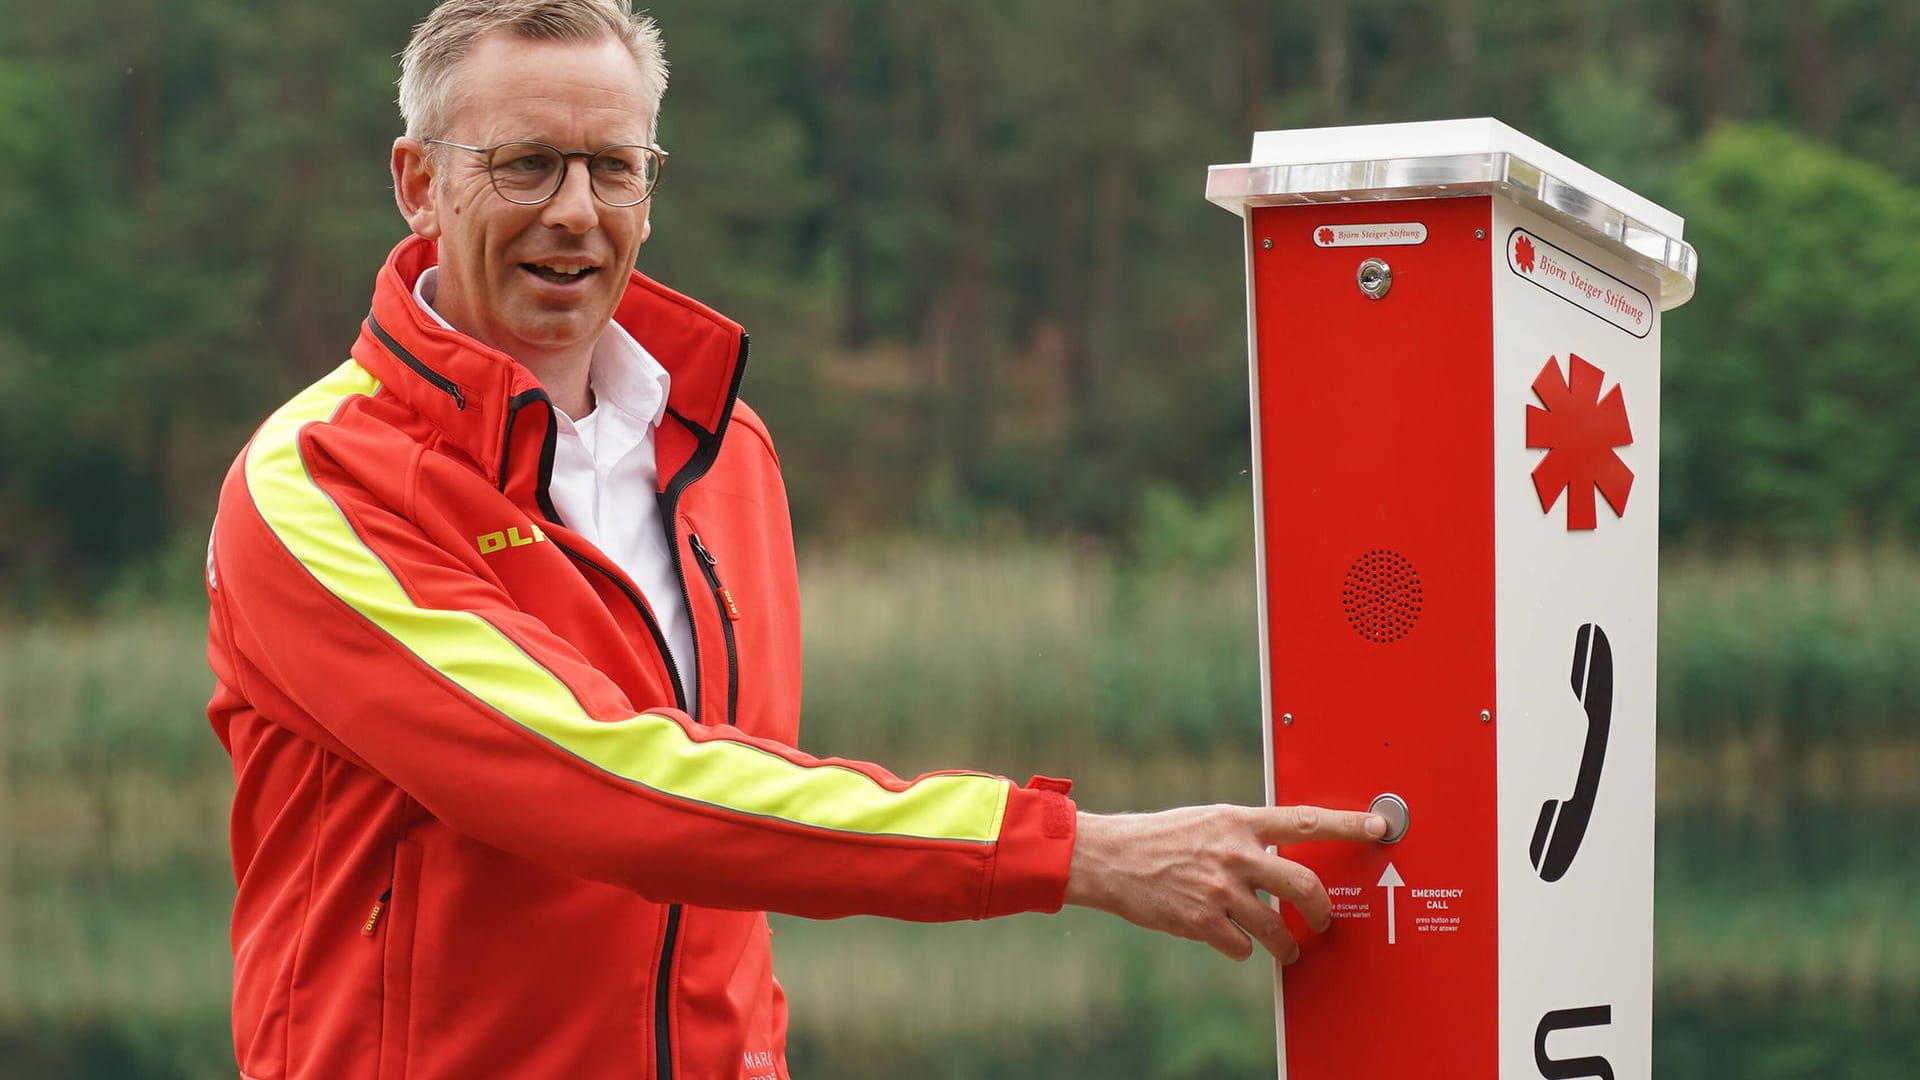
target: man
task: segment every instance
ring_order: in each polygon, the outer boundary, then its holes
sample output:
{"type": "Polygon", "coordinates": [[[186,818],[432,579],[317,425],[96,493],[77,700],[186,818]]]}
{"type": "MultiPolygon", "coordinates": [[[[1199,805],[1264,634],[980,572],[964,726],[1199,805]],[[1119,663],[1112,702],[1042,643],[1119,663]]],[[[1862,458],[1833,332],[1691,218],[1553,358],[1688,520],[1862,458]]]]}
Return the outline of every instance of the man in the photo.
{"type": "Polygon", "coordinates": [[[209,553],[210,657],[219,680],[208,714],[235,762],[234,1035],[243,1077],[784,1077],[785,1004],[772,974],[764,911],[950,920],[1087,904],[1244,958],[1256,942],[1285,961],[1298,950],[1262,888],[1325,928],[1330,905],[1314,875],[1265,848],[1302,839],[1365,840],[1384,831],[1377,817],[1310,809],[1195,808],[1123,818],[1076,813],[1064,782],[945,772],[906,782],[870,764],[819,760],[796,750],[800,670],[796,575],[778,464],[761,421],[736,397],[748,348],[738,324],[633,272],[663,155],[653,141],[665,70],[657,31],[618,0],[448,0],[421,25],[403,56],[400,100],[408,129],[391,154],[396,201],[413,234],[389,255],[351,359],[268,418],[229,473],[209,553]]]}

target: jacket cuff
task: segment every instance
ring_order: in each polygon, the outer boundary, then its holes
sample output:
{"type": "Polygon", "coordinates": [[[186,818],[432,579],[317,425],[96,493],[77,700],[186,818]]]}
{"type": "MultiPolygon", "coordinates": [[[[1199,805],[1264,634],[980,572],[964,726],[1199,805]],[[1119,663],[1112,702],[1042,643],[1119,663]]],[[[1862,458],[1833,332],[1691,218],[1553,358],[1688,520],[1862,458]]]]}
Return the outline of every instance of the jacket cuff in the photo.
{"type": "Polygon", "coordinates": [[[1072,781],[1035,776],[1024,789],[1010,786],[992,873],[992,880],[980,917],[987,918],[1023,912],[1057,912],[1063,906],[1077,825],[1077,807],[1068,796],[1072,781]]]}

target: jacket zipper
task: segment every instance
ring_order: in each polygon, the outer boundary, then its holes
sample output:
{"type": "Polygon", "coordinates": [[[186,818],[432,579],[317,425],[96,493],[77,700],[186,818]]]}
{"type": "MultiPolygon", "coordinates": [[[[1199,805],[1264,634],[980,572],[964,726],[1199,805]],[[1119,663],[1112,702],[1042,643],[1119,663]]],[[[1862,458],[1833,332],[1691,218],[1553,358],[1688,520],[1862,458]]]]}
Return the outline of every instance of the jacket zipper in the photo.
{"type": "Polygon", "coordinates": [[[666,666],[675,695],[675,706],[684,711],[688,705],[678,670],[661,628],[641,597],[615,571],[603,566],[550,535],[549,540],[576,563],[599,572],[615,584],[630,601],[648,629],[666,666]]]}
{"type": "MultiPolygon", "coordinates": [[[[671,1080],[670,1011],[668,1006],[673,958],[681,914],[681,904],[668,905],[666,927],[663,933],[655,989],[655,1045],[656,1053],[655,1076],[660,1080],[671,1080]]],[[[577,564],[597,570],[615,584],[629,599],[647,627],[668,670],[675,697],[675,706],[686,712],[688,703],[679,672],[662,630],[641,597],[617,574],[564,544],[549,538],[577,564]]]]}
{"type": "MultiPolygon", "coordinates": [[[[718,438],[702,438],[699,449],[659,496],[663,525],[671,554],[673,574],[680,585],[681,599],[692,628],[692,604],[677,536],[677,501],[684,489],[709,471],[718,452],[718,438]]],[[[672,1080],[670,988],[674,955],[683,905],[669,904],[655,986],[655,1080],[672,1080]]],[[[574,561],[603,573],[627,595],[647,626],[668,669],[676,696],[676,706],[698,721],[698,709],[689,710],[685,689],[664,634],[644,602],[617,574],[556,542],[574,561]]],[[[737,400],[740,379],[747,358],[748,338],[742,333],[728,405],[737,400]]],[[[729,721],[731,717],[734,676],[733,640],[730,626],[726,632],[730,662],[729,721]]],[[[696,679],[699,667],[699,635],[692,634],[694,671],[696,679]]],[[[456,387],[447,386],[459,407],[465,407],[456,387]]],[[[375,333],[389,342],[384,333],[374,324],[375,333]]],[[[408,360],[403,349],[395,352],[408,360]]],[[[541,497],[545,501],[544,476],[541,497]]]]}
{"type": "MultiPolygon", "coordinates": [[[[679,582],[690,629],[694,626],[691,598],[682,562],[677,535],[677,502],[683,491],[710,469],[718,452],[717,430],[714,437],[702,439],[694,455],[675,476],[659,499],[675,579],[679,582]]],[[[655,989],[655,1080],[672,1080],[671,1015],[669,1000],[673,962],[682,911],[681,905],[672,903],[669,907],[655,989]]],[[[743,332],[728,398],[729,409],[737,401],[740,381],[747,358],[748,340],[743,332]]],[[[699,637],[692,632],[695,674],[697,679],[699,666],[699,637]]],[[[732,639],[730,629],[727,637],[731,661],[732,639]]],[[[731,702],[728,717],[731,721],[731,702]]]]}
{"type": "Polygon", "coordinates": [[[403,347],[383,329],[370,314],[367,323],[375,335],[395,356],[427,382],[450,396],[454,403],[457,411],[464,411],[467,403],[458,386],[450,379],[429,367],[403,347]]]}
{"type": "Polygon", "coordinates": [[[726,721],[731,725],[737,724],[738,662],[733,622],[740,618],[739,611],[729,591],[720,580],[717,570],[717,559],[705,546],[696,532],[690,532],[690,542],[693,550],[701,561],[701,569],[712,592],[721,616],[721,625],[727,654],[728,670],[726,721]]]}
{"type": "MultiPolygon", "coordinates": [[[[670,1010],[668,1006],[673,958],[681,915],[681,904],[668,905],[666,928],[663,933],[655,989],[655,1043],[656,1053],[655,1076],[660,1080],[671,1080],[670,1010]]],[[[675,705],[683,711],[687,710],[688,702],[678,669],[663,632],[645,602],[618,574],[562,543],[549,539],[577,564],[598,571],[615,584],[629,599],[647,627],[668,670],[675,697],[675,705]]]]}
{"type": "Polygon", "coordinates": [[[661,944],[661,958],[656,979],[655,1038],[656,1061],[655,1066],[655,1080],[671,1080],[672,1074],[671,1033],[669,1001],[672,964],[683,906],[676,903],[668,906],[666,925],[661,944]]]}
{"type": "MultiPolygon", "coordinates": [[[[655,988],[655,1080],[672,1080],[670,991],[673,959],[681,916],[681,904],[668,905],[666,926],[662,936],[655,988]]],[[[662,628],[641,596],[618,573],[554,538],[549,540],[577,565],[589,568],[605,576],[627,597],[649,632],[668,673],[677,707],[697,719],[697,712],[690,710],[684,683],[662,628]]],[[[681,567],[671,508],[680,491],[697,476],[686,476],[685,468],[661,498],[668,545],[673,554],[674,575],[681,585],[681,599],[691,620],[691,604],[681,567]]],[[[543,512],[557,522],[557,518],[546,495],[544,468],[539,496],[543,512]]],[[[696,674],[698,666],[698,643],[695,635],[694,660],[696,674]]],[[[503,447],[503,461],[510,448],[503,447]]]]}
{"type": "MultiPolygon", "coordinates": [[[[661,943],[655,990],[655,1080],[673,1080],[670,995],[677,937],[682,915],[682,904],[674,903],[668,906],[666,926],[661,943]]],[[[674,580],[678,583],[692,643],[695,680],[700,669],[698,633],[694,629],[691,595],[687,584],[677,533],[676,505],[681,491],[706,470],[693,468],[700,458],[697,452],[695,459],[685,466],[659,497],[662,523],[671,557],[674,580]]],[[[676,684],[681,693],[680,707],[699,723],[699,708],[706,704],[703,697],[688,711],[684,690],[676,684]]],[[[672,667],[671,654],[662,635],[660,648],[672,667]]]]}

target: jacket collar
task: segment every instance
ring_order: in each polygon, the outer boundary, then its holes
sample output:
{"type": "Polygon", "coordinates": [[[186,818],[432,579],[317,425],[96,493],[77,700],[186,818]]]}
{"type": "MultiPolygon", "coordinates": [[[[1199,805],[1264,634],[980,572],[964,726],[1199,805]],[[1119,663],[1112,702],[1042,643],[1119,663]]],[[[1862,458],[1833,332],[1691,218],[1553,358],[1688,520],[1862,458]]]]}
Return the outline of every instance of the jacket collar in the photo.
{"type": "MultiPolygon", "coordinates": [[[[377,277],[371,311],[352,350],[353,357],[399,400],[433,424],[503,490],[540,505],[550,519],[556,517],[545,495],[551,469],[554,425],[552,405],[536,376],[510,356],[439,324],[414,301],[413,288],[422,271],[437,263],[437,244],[412,235],[395,247],[377,277]]],[[[746,360],[746,334],[736,322],[634,271],[614,318],[666,368],[672,380],[667,415],[656,433],[656,454],[662,491],[675,481],[690,482],[710,464],[730,418],[746,360]]]]}

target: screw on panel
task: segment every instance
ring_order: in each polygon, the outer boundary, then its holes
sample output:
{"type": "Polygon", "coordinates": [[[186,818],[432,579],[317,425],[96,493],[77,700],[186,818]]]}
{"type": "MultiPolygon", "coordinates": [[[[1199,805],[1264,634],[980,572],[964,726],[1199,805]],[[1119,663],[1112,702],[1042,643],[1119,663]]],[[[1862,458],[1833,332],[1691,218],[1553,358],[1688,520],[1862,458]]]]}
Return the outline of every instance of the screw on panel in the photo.
{"type": "Polygon", "coordinates": [[[1475,239],[1478,240],[1482,240],[1486,239],[1487,234],[1485,229],[1477,228],[1474,233],[1475,239]]]}
{"type": "Polygon", "coordinates": [[[1480,720],[1483,724],[1490,723],[1492,718],[1490,710],[1486,710],[1482,709],[1480,713],[1480,720]]]}
{"type": "Polygon", "coordinates": [[[1282,716],[1281,722],[1283,726],[1288,727],[1292,726],[1294,719],[1292,713],[1287,713],[1282,716]]]}
{"type": "Polygon", "coordinates": [[[1261,245],[1263,249],[1270,250],[1273,246],[1273,241],[1271,237],[1266,237],[1262,239],[1261,245]]]}

